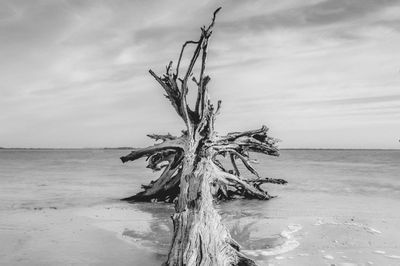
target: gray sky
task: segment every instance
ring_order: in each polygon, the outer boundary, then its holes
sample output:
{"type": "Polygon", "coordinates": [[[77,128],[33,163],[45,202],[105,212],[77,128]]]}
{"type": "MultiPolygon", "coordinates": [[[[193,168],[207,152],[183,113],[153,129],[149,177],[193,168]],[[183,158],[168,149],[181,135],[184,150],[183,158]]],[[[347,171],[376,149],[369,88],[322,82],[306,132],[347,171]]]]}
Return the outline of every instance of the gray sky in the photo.
{"type": "Polygon", "coordinates": [[[160,75],[170,59],[176,61],[181,45],[185,40],[198,38],[200,26],[209,23],[212,11],[218,6],[222,6],[210,46],[208,73],[211,77],[210,92],[215,102],[219,99],[223,101],[221,114],[217,121],[217,129],[220,133],[257,128],[264,124],[271,128],[271,134],[282,140],[281,148],[400,148],[400,12],[400,1],[365,0],[205,1],[131,1],[37,1],[0,1],[0,146],[13,147],[74,147],[143,146],[152,143],[144,135],[150,133],[178,133],[184,126],[163,95],[163,91],[147,72],[150,67],[160,75]]]}

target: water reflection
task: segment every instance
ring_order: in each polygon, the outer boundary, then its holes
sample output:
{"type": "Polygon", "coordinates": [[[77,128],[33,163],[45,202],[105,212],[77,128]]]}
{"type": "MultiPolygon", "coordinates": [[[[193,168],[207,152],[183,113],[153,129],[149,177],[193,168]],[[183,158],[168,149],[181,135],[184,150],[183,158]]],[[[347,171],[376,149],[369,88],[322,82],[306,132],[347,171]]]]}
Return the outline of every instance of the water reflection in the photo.
{"type": "MultiPolygon", "coordinates": [[[[283,245],[287,239],[281,235],[279,230],[266,230],[269,226],[270,222],[270,218],[266,216],[263,210],[268,202],[263,202],[255,200],[236,200],[238,201],[226,202],[215,205],[221,215],[222,221],[230,231],[233,238],[241,245],[243,250],[260,250],[273,249],[283,245]]],[[[134,228],[127,228],[122,232],[123,236],[129,238],[142,246],[151,250],[160,261],[165,261],[167,255],[169,250],[173,232],[171,216],[174,212],[173,204],[161,203],[132,203],[131,206],[141,212],[149,213],[152,218],[148,221],[149,225],[149,230],[137,230],[134,228]]],[[[247,255],[253,259],[266,261],[269,258],[256,253],[247,252],[247,255]]]]}

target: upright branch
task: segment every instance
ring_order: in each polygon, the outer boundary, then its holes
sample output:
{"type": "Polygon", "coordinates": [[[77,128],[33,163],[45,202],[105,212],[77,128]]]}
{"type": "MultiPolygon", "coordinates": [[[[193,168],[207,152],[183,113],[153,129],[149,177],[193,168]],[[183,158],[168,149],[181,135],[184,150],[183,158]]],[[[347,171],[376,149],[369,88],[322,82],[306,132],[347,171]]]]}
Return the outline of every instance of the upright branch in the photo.
{"type": "Polygon", "coordinates": [[[166,97],[170,100],[174,108],[178,114],[184,121],[189,136],[194,136],[195,132],[193,131],[201,124],[200,122],[204,115],[204,111],[209,107],[210,103],[205,100],[205,96],[208,82],[211,81],[209,77],[204,75],[207,57],[208,42],[209,42],[215,22],[216,16],[220,9],[219,7],[213,14],[212,21],[208,27],[202,27],[200,37],[198,41],[186,41],[182,46],[175,71],[175,73],[172,73],[172,61],[166,68],[166,73],[160,77],[151,70],[148,71],[164,89],[166,93],[166,97]],[[193,78],[198,88],[198,93],[195,106],[194,111],[188,106],[187,102],[188,86],[189,78],[192,76],[194,67],[201,54],[201,58],[199,79],[198,82],[194,76],[193,78]],[[180,73],[181,63],[185,49],[189,45],[196,45],[193,53],[184,75],[181,78],[180,73]]]}

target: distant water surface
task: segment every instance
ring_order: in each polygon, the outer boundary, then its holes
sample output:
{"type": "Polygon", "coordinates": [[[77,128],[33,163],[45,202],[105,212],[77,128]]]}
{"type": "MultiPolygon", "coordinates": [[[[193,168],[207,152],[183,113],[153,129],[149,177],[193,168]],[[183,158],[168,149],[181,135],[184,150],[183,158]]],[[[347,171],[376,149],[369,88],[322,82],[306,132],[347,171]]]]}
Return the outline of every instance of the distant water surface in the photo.
{"type": "MultiPolygon", "coordinates": [[[[144,160],[122,164],[118,158],[130,151],[124,150],[0,150],[0,209],[47,205],[68,206],[93,204],[130,195],[140,190],[140,184],[150,182],[151,178],[156,178],[158,173],[154,174],[150,170],[145,168],[144,160]]],[[[255,166],[262,175],[271,177],[284,178],[290,182],[281,189],[274,185],[270,189],[280,191],[306,193],[321,192],[333,194],[360,194],[396,198],[400,197],[400,150],[283,150],[280,157],[273,157],[254,155],[259,161],[255,166]]],[[[247,172],[242,168],[242,173],[247,172]]]]}

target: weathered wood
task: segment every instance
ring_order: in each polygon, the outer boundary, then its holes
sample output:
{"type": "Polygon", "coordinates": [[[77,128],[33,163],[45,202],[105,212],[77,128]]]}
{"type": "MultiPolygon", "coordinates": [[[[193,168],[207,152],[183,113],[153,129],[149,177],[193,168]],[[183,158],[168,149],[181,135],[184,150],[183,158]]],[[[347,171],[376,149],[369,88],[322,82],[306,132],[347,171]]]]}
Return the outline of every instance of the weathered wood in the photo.
{"type": "Polygon", "coordinates": [[[156,141],[158,140],[162,140],[164,141],[169,140],[173,140],[177,138],[178,137],[173,136],[169,133],[165,135],[155,134],[149,134],[147,135],[148,137],[156,140],[156,141]]]}
{"type": "Polygon", "coordinates": [[[140,158],[144,156],[149,156],[159,151],[172,149],[173,150],[183,150],[184,146],[184,141],[181,137],[177,139],[165,141],[163,143],[157,144],[156,145],[141,149],[138,149],[133,151],[129,154],[127,156],[123,156],[120,158],[122,161],[124,163],[128,161],[132,161],[140,158]]]}
{"type": "Polygon", "coordinates": [[[122,199],[129,201],[160,201],[171,202],[175,199],[179,192],[179,185],[182,169],[181,170],[182,153],[177,153],[174,151],[168,150],[152,155],[149,159],[149,164],[147,167],[157,171],[162,170],[160,169],[165,168],[162,174],[156,181],[152,181],[149,185],[142,186],[145,190],[133,196],[122,199]],[[161,163],[165,162],[166,161],[169,163],[164,165],[160,166],[161,163]]]}
{"type": "Polygon", "coordinates": [[[211,192],[210,185],[217,174],[214,171],[213,163],[208,159],[204,158],[193,168],[193,159],[189,157],[184,162],[188,164],[185,168],[182,180],[183,181],[180,196],[176,208],[176,212],[173,216],[174,232],[171,249],[169,253],[166,265],[242,265],[255,265],[255,263],[239,252],[239,246],[232,238],[228,230],[221,222],[221,218],[213,206],[213,196],[211,192]],[[244,260],[248,263],[243,264],[244,260]]]}
{"type": "Polygon", "coordinates": [[[229,133],[225,136],[219,136],[214,130],[214,124],[221,107],[221,101],[214,107],[209,98],[208,91],[209,76],[205,74],[209,42],[219,8],[213,14],[212,21],[208,27],[202,26],[199,41],[188,41],[183,44],[175,71],[171,72],[173,62],[169,63],[166,68],[166,73],[159,77],[153,70],[148,71],[164,89],[167,97],[178,114],[183,119],[186,127],[181,136],[150,134],[150,138],[163,141],[151,147],[135,150],[126,156],[121,157],[122,162],[132,161],[147,156],[148,163],[147,167],[155,171],[163,171],[158,179],[142,186],[144,190],[131,197],[123,199],[130,201],[156,201],[175,202],[175,213],[172,217],[174,228],[174,232],[171,247],[165,265],[171,266],[196,265],[255,265],[254,261],[248,258],[240,252],[240,245],[233,240],[228,230],[221,222],[221,218],[213,205],[216,200],[231,200],[239,198],[266,200],[273,198],[260,186],[265,183],[286,184],[284,179],[262,178],[250,163],[249,152],[256,152],[278,157],[277,140],[268,135],[268,128],[264,126],[259,129],[242,132],[229,133]],[[198,79],[192,78],[197,87],[197,97],[194,109],[189,108],[187,101],[188,87],[187,81],[193,74],[194,65],[200,60],[200,67],[198,79]],[[190,43],[196,46],[184,76],[180,77],[181,62],[185,49],[190,43]],[[240,161],[256,178],[250,179],[244,178],[239,171],[236,160],[240,161]],[[233,170],[225,166],[217,157],[228,155],[233,170]]]}

